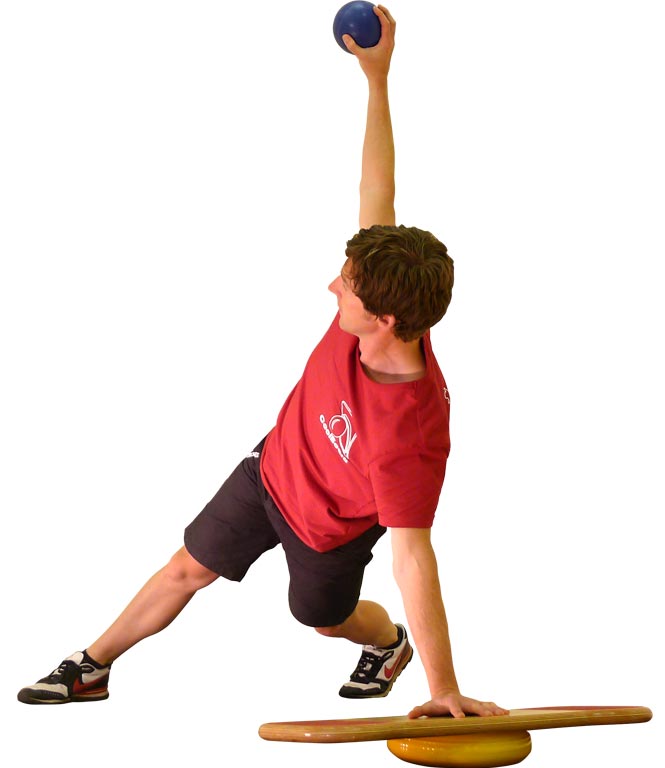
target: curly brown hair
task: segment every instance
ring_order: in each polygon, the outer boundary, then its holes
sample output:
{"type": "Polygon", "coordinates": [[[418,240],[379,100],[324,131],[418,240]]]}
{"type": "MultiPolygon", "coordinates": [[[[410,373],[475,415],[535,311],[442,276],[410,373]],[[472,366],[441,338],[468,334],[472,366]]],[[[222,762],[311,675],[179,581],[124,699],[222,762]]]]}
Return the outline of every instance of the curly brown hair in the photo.
{"type": "Polygon", "coordinates": [[[418,339],[443,317],[451,300],[454,277],[453,259],[448,255],[446,246],[429,232],[414,227],[375,225],[368,229],[362,229],[347,242],[346,255],[350,262],[349,275],[354,293],[360,298],[366,310],[375,316],[394,315],[396,323],[393,330],[396,337],[406,342],[418,339]]]}

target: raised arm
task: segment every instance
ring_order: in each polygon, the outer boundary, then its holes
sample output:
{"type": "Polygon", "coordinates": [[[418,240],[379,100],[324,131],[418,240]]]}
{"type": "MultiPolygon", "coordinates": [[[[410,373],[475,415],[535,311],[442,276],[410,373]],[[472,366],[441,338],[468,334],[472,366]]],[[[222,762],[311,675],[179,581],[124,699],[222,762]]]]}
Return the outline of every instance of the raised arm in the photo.
{"type": "Polygon", "coordinates": [[[376,224],[395,225],[396,221],[394,208],[395,186],[395,153],[388,95],[388,76],[395,39],[396,24],[389,11],[380,4],[373,9],[381,23],[381,39],[376,46],[369,48],[359,47],[349,35],[344,36],[345,45],[358,59],[361,67],[367,78],[369,91],[366,128],[363,147],[360,189],[360,209],[359,220],[360,228],[368,228],[376,224]]]}

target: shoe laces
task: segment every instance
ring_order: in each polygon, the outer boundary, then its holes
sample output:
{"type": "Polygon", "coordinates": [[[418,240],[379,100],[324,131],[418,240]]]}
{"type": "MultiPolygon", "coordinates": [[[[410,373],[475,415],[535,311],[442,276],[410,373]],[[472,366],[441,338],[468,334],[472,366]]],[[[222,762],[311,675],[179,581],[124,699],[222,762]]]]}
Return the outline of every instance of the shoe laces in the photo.
{"type": "Polygon", "coordinates": [[[394,655],[394,651],[392,650],[379,654],[372,650],[368,649],[364,649],[356,668],[352,674],[350,680],[356,682],[363,682],[375,678],[380,670],[384,663],[394,655]]]}
{"type": "Polygon", "coordinates": [[[89,664],[84,662],[80,665],[70,659],[66,659],[43,680],[45,682],[56,683],[66,681],[72,674],[77,676],[81,673],[91,673],[95,669],[89,664]]]}
{"type": "Polygon", "coordinates": [[[66,676],[67,670],[72,666],[76,666],[75,663],[70,660],[63,660],[61,664],[50,673],[44,680],[50,682],[59,682],[62,678],[66,676]]]}

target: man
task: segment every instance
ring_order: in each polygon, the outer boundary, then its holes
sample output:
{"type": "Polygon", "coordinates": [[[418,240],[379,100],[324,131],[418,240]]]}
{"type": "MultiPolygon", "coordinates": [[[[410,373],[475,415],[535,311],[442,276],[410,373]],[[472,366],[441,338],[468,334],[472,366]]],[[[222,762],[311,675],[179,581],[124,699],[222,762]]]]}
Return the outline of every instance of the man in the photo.
{"type": "Polygon", "coordinates": [[[114,623],[84,651],[76,652],[44,679],[19,691],[18,700],[35,705],[107,699],[110,664],[136,643],[168,626],[198,590],[222,576],[239,581],[259,555],[281,543],[290,571],[289,605],[296,619],[324,635],[344,638],[363,646],[360,662],[339,694],[351,698],[385,697],[413,654],[404,625],[394,623],[379,604],[359,599],[364,568],[370,562],[372,547],[388,527],[391,532],[395,577],[402,594],[408,622],[428,678],[430,700],[409,715],[492,715],[506,713],[498,706],[462,696],[457,685],[430,531],[444,477],[449,448],[447,388],[432,351],[428,329],[443,317],[451,297],[454,267],[445,247],[428,232],[394,225],[394,151],[388,94],[388,74],[394,45],[395,21],[384,6],[374,8],[381,24],[382,38],[374,48],[362,49],[347,35],[344,40],[368,79],[369,95],[360,187],[360,232],[347,243],[346,262],[329,288],[337,298],[339,313],[308,361],[302,377],[284,404],[272,432],[244,459],[185,532],[185,545],[148,581],[114,623]]]}

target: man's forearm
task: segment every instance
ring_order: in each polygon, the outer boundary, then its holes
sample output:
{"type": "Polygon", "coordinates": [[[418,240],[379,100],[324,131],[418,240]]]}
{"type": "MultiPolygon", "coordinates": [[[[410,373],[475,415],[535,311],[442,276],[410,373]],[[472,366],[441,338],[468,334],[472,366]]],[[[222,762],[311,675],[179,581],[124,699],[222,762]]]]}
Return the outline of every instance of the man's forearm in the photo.
{"type": "Polygon", "coordinates": [[[392,204],[394,199],[395,187],[395,152],[388,93],[388,81],[387,76],[378,76],[368,81],[369,89],[367,119],[362,158],[362,171],[360,187],[361,194],[384,194],[392,204]]]}
{"type": "Polygon", "coordinates": [[[396,569],[395,576],[402,595],[412,637],[424,667],[432,697],[451,691],[459,691],[454,668],[446,614],[442,598],[435,556],[433,551],[424,558],[410,558],[396,569]]]}

